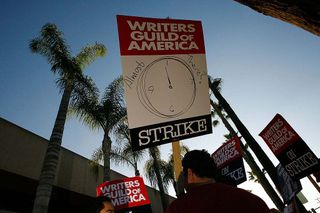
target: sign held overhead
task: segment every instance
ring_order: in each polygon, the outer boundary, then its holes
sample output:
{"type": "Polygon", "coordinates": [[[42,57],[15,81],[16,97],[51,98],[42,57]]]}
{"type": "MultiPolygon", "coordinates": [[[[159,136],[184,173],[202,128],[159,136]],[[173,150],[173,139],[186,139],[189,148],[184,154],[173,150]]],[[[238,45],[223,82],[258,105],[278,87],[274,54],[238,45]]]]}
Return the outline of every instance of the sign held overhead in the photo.
{"type": "Polygon", "coordinates": [[[109,197],[116,210],[127,209],[135,207],[142,206],[150,204],[150,200],[149,200],[146,187],[141,177],[133,177],[129,178],[118,179],[111,181],[107,181],[101,184],[96,188],[97,196],[105,196],[109,197]]]}
{"type": "Polygon", "coordinates": [[[137,150],[179,140],[207,134],[212,132],[210,109],[209,93],[202,26],[200,21],[148,18],[117,15],[121,57],[126,98],[129,128],[133,149],[137,150]]]}
{"type": "Polygon", "coordinates": [[[280,114],[276,114],[276,115],[271,121],[263,130],[259,135],[261,136],[278,159],[287,172],[294,180],[298,180],[314,172],[319,170],[319,161],[316,156],[303,140],[289,124],[280,114]]]}
{"type": "Polygon", "coordinates": [[[228,177],[229,184],[236,185],[246,181],[245,169],[244,166],[242,157],[239,137],[235,136],[225,143],[220,147],[211,155],[214,160],[217,167],[217,168],[222,176],[224,176],[228,177]]]}

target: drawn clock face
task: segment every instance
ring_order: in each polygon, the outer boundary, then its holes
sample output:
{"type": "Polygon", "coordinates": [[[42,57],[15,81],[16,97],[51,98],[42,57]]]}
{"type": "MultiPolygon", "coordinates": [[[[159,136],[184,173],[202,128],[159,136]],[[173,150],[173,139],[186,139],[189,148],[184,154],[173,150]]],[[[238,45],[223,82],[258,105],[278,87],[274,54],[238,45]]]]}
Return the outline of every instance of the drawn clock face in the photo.
{"type": "Polygon", "coordinates": [[[166,56],[158,59],[149,64],[142,73],[138,81],[137,92],[140,101],[148,111],[159,117],[166,118],[174,118],[179,116],[188,111],[194,102],[196,94],[196,85],[194,76],[191,69],[185,61],[177,57],[171,56],[166,56]]]}

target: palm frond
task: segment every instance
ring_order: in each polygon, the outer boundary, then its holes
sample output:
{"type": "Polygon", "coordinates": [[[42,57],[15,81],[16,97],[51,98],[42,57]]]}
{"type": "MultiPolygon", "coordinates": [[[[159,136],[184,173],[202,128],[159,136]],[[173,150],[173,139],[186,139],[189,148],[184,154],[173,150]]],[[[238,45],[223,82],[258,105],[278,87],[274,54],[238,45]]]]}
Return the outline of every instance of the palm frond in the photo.
{"type": "MultiPolygon", "coordinates": [[[[155,170],[155,160],[151,158],[145,163],[144,169],[146,177],[150,183],[153,187],[156,187],[158,183],[155,170]]],[[[169,172],[168,167],[168,163],[167,162],[162,160],[158,160],[159,168],[162,179],[160,180],[162,181],[165,192],[167,192],[168,187],[172,179],[170,175],[171,174],[165,174],[169,172]]]]}
{"type": "Polygon", "coordinates": [[[119,148],[113,148],[111,152],[110,153],[110,157],[111,161],[112,161],[117,165],[121,164],[124,165],[124,164],[127,165],[134,167],[134,163],[131,159],[124,155],[123,154],[122,150],[119,148]]]}
{"type": "Polygon", "coordinates": [[[96,149],[95,149],[91,156],[91,161],[89,163],[89,167],[91,171],[95,174],[97,180],[99,173],[99,169],[101,162],[102,164],[103,158],[103,152],[101,147],[100,147],[96,149]]]}
{"type": "Polygon", "coordinates": [[[128,126],[126,122],[126,119],[123,118],[117,123],[114,129],[113,133],[116,138],[117,143],[121,144],[123,142],[130,141],[130,138],[128,126]]]}
{"type": "Polygon", "coordinates": [[[169,161],[170,162],[166,162],[165,166],[164,164],[163,181],[165,183],[170,183],[170,181],[173,185],[175,181],[174,172],[174,165],[169,161]]]}
{"type": "MultiPolygon", "coordinates": [[[[248,177],[249,181],[253,181],[257,183],[260,183],[260,179],[258,177],[254,172],[255,171],[248,171],[247,174],[248,172],[248,177]]],[[[264,174],[266,174],[266,171],[263,167],[262,172],[264,174]]]]}
{"type": "Polygon", "coordinates": [[[133,151],[132,144],[129,140],[125,145],[123,151],[123,155],[126,156],[127,156],[133,159],[133,161],[137,163],[141,162],[141,161],[145,155],[146,154],[146,150],[143,150],[133,151]]]}
{"type": "Polygon", "coordinates": [[[49,63],[52,67],[52,70],[54,73],[58,71],[61,76],[64,76],[64,71],[68,70],[72,70],[73,66],[71,62],[71,54],[64,38],[63,39],[63,34],[56,25],[49,23],[42,27],[39,38],[32,39],[29,43],[29,47],[32,52],[41,54],[46,57],[49,63]]]}
{"type": "Polygon", "coordinates": [[[104,125],[105,123],[105,129],[109,131],[111,131],[122,118],[126,116],[126,110],[124,106],[124,101],[122,100],[124,96],[124,92],[123,88],[122,77],[120,77],[113,80],[106,89],[104,95],[101,100],[100,104],[103,108],[105,115],[106,119],[104,125]]]}
{"type": "Polygon", "coordinates": [[[110,100],[118,105],[123,107],[124,105],[124,88],[122,76],[120,76],[112,81],[112,82],[106,89],[104,95],[102,99],[103,102],[106,101],[110,100]]]}
{"type": "Polygon", "coordinates": [[[147,178],[151,185],[152,186],[157,186],[157,180],[154,168],[154,164],[153,159],[149,159],[149,160],[145,162],[144,170],[146,178],[147,178]]]}
{"type": "Polygon", "coordinates": [[[103,151],[101,145],[100,147],[94,150],[92,155],[91,156],[91,161],[96,163],[99,164],[103,162],[103,154],[104,156],[103,151]]]}
{"type": "Polygon", "coordinates": [[[215,89],[219,91],[221,91],[222,79],[220,78],[213,78],[210,76],[208,76],[209,86],[210,89],[215,89]]]}
{"type": "Polygon", "coordinates": [[[69,114],[77,116],[81,121],[92,129],[101,128],[98,100],[99,92],[97,86],[93,82],[91,78],[84,76],[86,77],[79,78],[75,85],[70,105],[69,114]]]}
{"type": "Polygon", "coordinates": [[[220,124],[219,120],[213,120],[212,123],[213,127],[215,127],[219,125],[220,124]]]}
{"type": "Polygon", "coordinates": [[[94,45],[89,45],[83,48],[80,52],[75,58],[77,64],[83,69],[87,66],[91,64],[96,58],[101,57],[106,55],[106,47],[102,44],[96,42],[94,45]]]}
{"type": "Polygon", "coordinates": [[[217,112],[215,110],[211,110],[211,117],[216,117],[217,116],[217,112]]]}
{"type": "Polygon", "coordinates": [[[161,156],[159,147],[156,146],[154,147],[149,148],[150,157],[151,156],[153,155],[151,153],[153,152],[155,156],[155,158],[160,159],[160,155],[161,156]]]}

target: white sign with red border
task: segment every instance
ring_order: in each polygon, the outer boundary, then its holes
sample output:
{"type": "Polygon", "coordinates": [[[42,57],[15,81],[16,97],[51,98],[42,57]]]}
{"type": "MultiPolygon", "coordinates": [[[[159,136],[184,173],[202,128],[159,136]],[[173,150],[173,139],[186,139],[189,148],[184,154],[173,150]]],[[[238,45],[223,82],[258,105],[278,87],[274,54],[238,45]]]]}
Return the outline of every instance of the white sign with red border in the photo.
{"type": "Polygon", "coordinates": [[[125,89],[128,118],[130,133],[134,149],[140,149],[178,140],[197,136],[210,133],[212,132],[210,113],[210,108],[209,93],[203,34],[202,26],[200,21],[148,18],[118,15],[117,17],[123,74],[125,89]]]}

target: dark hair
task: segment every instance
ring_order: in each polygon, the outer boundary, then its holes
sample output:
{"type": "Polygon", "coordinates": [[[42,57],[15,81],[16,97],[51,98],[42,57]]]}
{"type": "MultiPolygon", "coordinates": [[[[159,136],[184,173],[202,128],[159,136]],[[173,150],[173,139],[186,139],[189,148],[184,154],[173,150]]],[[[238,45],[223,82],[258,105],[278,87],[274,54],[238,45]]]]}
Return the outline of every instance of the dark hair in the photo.
{"type": "Polygon", "coordinates": [[[100,196],[96,198],[98,208],[97,212],[99,212],[104,208],[104,204],[102,203],[107,202],[111,203],[111,201],[110,197],[104,196],[100,196]]]}
{"type": "Polygon", "coordinates": [[[213,159],[210,155],[206,150],[193,150],[187,153],[186,153],[182,161],[182,163],[184,175],[186,175],[188,167],[189,168],[198,176],[201,177],[216,178],[217,173],[217,169],[213,159]]]}

